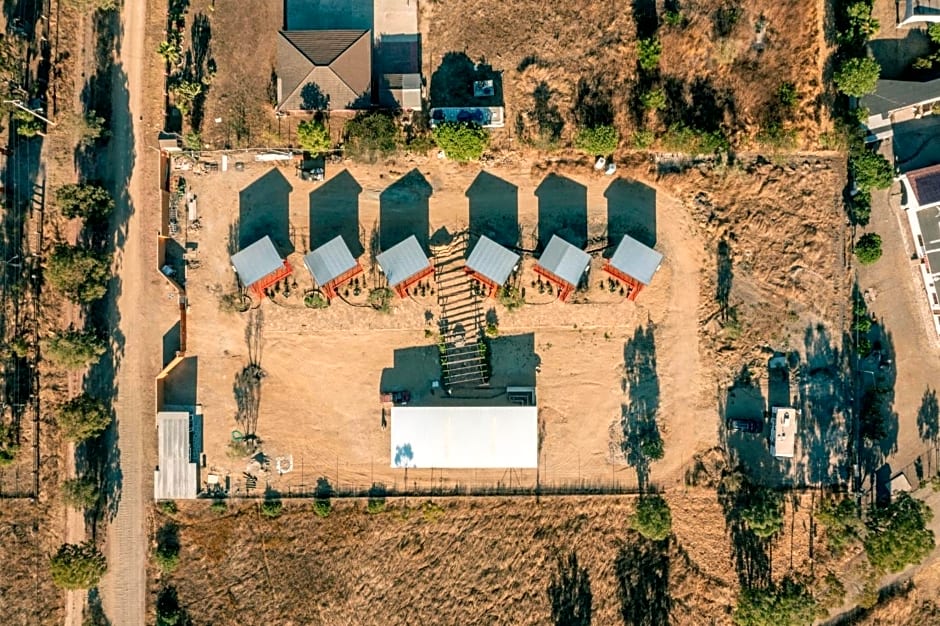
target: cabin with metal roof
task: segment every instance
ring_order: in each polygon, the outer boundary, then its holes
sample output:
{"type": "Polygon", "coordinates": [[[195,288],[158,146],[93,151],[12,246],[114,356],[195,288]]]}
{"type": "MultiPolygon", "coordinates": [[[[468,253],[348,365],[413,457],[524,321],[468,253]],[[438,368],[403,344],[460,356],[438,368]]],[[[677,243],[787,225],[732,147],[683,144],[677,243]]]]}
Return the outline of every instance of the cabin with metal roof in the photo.
{"type": "Polygon", "coordinates": [[[506,283],[513,271],[517,268],[520,256],[483,235],[477,241],[466,262],[464,271],[488,287],[488,296],[494,296],[498,289],[506,283]]]}
{"type": "Polygon", "coordinates": [[[337,236],[304,256],[304,264],[313,277],[316,284],[330,300],[337,295],[337,290],[340,286],[364,271],[358,262],[352,255],[342,236],[337,236]]]}
{"type": "Polygon", "coordinates": [[[376,261],[381,271],[385,274],[390,288],[394,289],[399,296],[406,297],[410,286],[433,274],[434,270],[432,263],[423,250],[415,235],[411,236],[385,251],[376,255],[376,261]]]}
{"type": "Polygon", "coordinates": [[[241,284],[261,298],[266,289],[291,274],[292,270],[288,262],[282,259],[269,236],[260,239],[231,256],[231,262],[241,284]]]}
{"type": "Polygon", "coordinates": [[[589,267],[591,258],[589,254],[554,234],[534,267],[535,272],[557,286],[559,291],[559,299],[564,302],[578,286],[589,267]]]}
{"type": "Polygon", "coordinates": [[[649,285],[654,275],[659,268],[663,258],[662,254],[643,244],[628,235],[624,235],[611,258],[607,261],[602,269],[607,273],[625,284],[627,291],[627,298],[631,301],[635,299],[644,286],[649,285]]]}
{"type": "Polygon", "coordinates": [[[157,414],[158,446],[158,465],[154,472],[154,499],[159,500],[190,499],[196,498],[199,490],[198,464],[192,460],[192,448],[191,444],[192,422],[190,413],[186,411],[162,411],[157,414]]]}

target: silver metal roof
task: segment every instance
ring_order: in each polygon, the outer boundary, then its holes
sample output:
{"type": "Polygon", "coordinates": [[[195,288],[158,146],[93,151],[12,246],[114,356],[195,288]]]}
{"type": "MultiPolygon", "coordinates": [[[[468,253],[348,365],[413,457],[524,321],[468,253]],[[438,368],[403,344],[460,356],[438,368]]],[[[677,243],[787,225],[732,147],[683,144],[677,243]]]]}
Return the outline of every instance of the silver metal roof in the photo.
{"type": "Polygon", "coordinates": [[[554,234],[538,261],[538,265],[574,286],[579,284],[582,276],[590,263],[590,255],[572,244],[554,234]]]}
{"type": "Polygon", "coordinates": [[[498,285],[504,284],[521,257],[485,236],[481,236],[474,247],[466,262],[467,267],[491,280],[498,285]]]}
{"type": "Polygon", "coordinates": [[[191,462],[190,437],[190,428],[191,418],[188,412],[172,411],[174,412],[159,412],[157,416],[158,438],[158,467],[154,473],[154,496],[156,500],[182,499],[195,498],[198,491],[198,471],[196,463],[191,462]]]}
{"type": "Polygon", "coordinates": [[[634,278],[645,285],[649,284],[662,261],[663,255],[625,234],[610,260],[611,266],[634,278]]]}
{"type": "Polygon", "coordinates": [[[239,278],[244,286],[248,287],[268,275],[280,269],[284,265],[282,260],[269,236],[264,237],[241,250],[231,257],[231,261],[239,278]]]}
{"type": "Polygon", "coordinates": [[[376,259],[382,271],[386,274],[389,286],[393,287],[403,282],[430,266],[429,260],[422,249],[415,235],[411,236],[387,250],[377,255],[376,259]]]}
{"type": "Polygon", "coordinates": [[[305,265],[312,275],[319,286],[325,285],[343,274],[356,267],[356,261],[341,236],[337,236],[331,240],[305,255],[303,260],[305,265]]]}

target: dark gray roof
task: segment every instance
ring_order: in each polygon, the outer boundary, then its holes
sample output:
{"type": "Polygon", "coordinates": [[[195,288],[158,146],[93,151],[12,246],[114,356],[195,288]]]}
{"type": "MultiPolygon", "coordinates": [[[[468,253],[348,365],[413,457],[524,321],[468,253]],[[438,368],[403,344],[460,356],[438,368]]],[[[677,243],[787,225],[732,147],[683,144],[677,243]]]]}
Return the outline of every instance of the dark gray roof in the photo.
{"type": "Polygon", "coordinates": [[[590,263],[590,255],[554,234],[537,263],[545,269],[574,286],[578,285],[584,272],[590,263]]]}
{"type": "Polygon", "coordinates": [[[894,80],[878,80],[875,92],[865,96],[861,100],[861,105],[869,109],[870,114],[886,115],[896,110],[917,104],[940,98],[940,78],[925,82],[894,80]]]}
{"type": "Polygon", "coordinates": [[[940,202],[940,164],[937,164],[907,173],[907,177],[919,206],[926,206],[940,202]]]}
{"type": "Polygon", "coordinates": [[[936,207],[932,207],[924,209],[918,210],[916,216],[920,227],[922,240],[920,244],[924,246],[930,272],[935,275],[940,273],[940,208],[936,207]]]}
{"type": "Polygon", "coordinates": [[[662,262],[663,255],[625,234],[610,260],[610,265],[647,286],[662,262]]]}
{"type": "Polygon", "coordinates": [[[157,414],[158,442],[158,467],[154,474],[154,496],[156,500],[172,499],[195,498],[198,491],[198,466],[190,460],[190,414],[186,412],[161,412],[157,414]]]}
{"type": "Polygon", "coordinates": [[[279,81],[279,110],[301,110],[303,106],[303,91],[306,85],[313,83],[326,100],[328,109],[340,109],[361,106],[369,93],[372,77],[372,51],[370,30],[323,30],[319,31],[279,31],[277,73],[279,81]]]}
{"type": "Polygon", "coordinates": [[[489,279],[498,285],[503,285],[518,262],[520,256],[501,246],[485,236],[481,236],[474,247],[466,262],[467,267],[489,279]]]}
{"type": "Polygon", "coordinates": [[[248,287],[268,275],[280,269],[283,265],[283,261],[268,235],[239,251],[231,257],[231,261],[240,280],[244,286],[248,287]]]}
{"type": "Polygon", "coordinates": [[[389,285],[393,287],[405,281],[430,266],[429,260],[415,236],[411,236],[387,250],[377,255],[376,260],[387,277],[389,285]]]}
{"type": "Polygon", "coordinates": [[[304,264],[311,273],[319,286],[323,286],[352,269],[356,267],[356,261],[341,236],[336,237],[304,256],[304,264]]]}

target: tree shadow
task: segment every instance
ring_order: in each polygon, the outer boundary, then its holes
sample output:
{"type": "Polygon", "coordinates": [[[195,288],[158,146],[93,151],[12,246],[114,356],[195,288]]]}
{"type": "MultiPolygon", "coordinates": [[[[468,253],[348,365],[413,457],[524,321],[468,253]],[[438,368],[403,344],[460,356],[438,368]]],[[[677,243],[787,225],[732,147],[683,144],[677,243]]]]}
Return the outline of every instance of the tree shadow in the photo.
{"type": "Polygon", "coordinates": [[[192,620],[185,609],[180,603],[178,593],[175,587],[171,586],[164,586],[158,591],[155,605],[158,623],[163,624],[173,624],[177,626],[191,626],[192,620]]]}
{"type": "Polygon", "coordinates": [[[542,81],[534,89],[532,94],[533,102],[533,107],[528,117],[535,120],[538,135],[534,136],[527,130],[524,114],[520,112],[517,117],[517,133],[527,141],[537,147],[544,147],[549,148],[557,145],[560,140],[565,123],[557,105],[552,102],[553,92],[548,83],[542,81]]]}
{"type": "Polygon", "coordinates": [[[652,249],[657,240],[656,190],[642,182],[618,177],[608,187],[604,193],[607,203],[608,246],[612,249],[618,245],[624,236],[628,235],[652,249]]]}
{"type": "Polygon", "coordinates": [[[648,39],[654,36],[659,26],[659,19],[657,13],[657,9],[655,0],[632,0],[631,7],[631,11],[636,27],[636,35],[637,39],[648,39]]]}
{"type": "Polygon", "coordinates": [[[387,250],[414,234],[423,250],[429,253],[429,199],[433,192],[432,187],[416,167],[384,190],[379,197],[379,242],[382,250],[387,250]]]}
{"type": "Polygon", "coordinates": [[[315,249],[328,242],[338,235],[342,237],[354,258],[361,256],[364,251],[359,220],[359,198],[362,188],[348,170],[345,169],[312,191],[309,197],[309,249],[315,249]]]}
{"type": "Polygon", "coordinates": [[[650,462],[663,457],[663,443],[657,422],[660,399],[660,389],[656,363],[655,326],[648,320],[646,327],[640,326],[635,330],[634,335],[624,346],[624,372],[622,384],[627,401],[621,405],[621,451],[626,462],[636,470],[640,490],[645,490],[649,480],[650,462]]]}
{"type": "Polygon", "coordinates": [[[553,623],[557,626],[590,626],[592,613],[592,595],[589,575],[587,569],[579,565],[576,553],[572,551],[566,559],[559,557],[557,561],[557,568],[550,581],[547,591],[550,603],[553,623]]]}
{"type": "Polygon", "coordinates": [[[672,610],[672,599],[669,591],[670,577],[670,551],[671,537],[661,541],[650,541],[637,533],[630,533],[629,540],[621,545],[614,566],[620,604],[620,613],[625,626],[658,626],[670,623],[670,614],[672,610]]]}
{"type": "Polygon", "coordinates": [[[769,447],[769,425],[767,421],[767,403],[758,380],[754,376],[749,365],[744,365],[736,375],[721,401],[719,411],[722,419],[719,424],[719,434],[725,445],[729,458],[729,464],[738,467],[755,480],[763,484],[778,486],[784,479],[780,461],[771,455],[769,447]],[[758,432],[752,432],[733,426],[741,421],[758,424],[758,432]]]}
{"type": "Polygon", "coordinates": [[[590,78],[580,78],[577,87],[574,108],[574,115],[582,128],[591,128],[612,124],[614,120],[613,97],[612,82],[608,76],[600,75],[595,75],[590,78]]]}
{"type": "Polygon", "coordinates": [[[430,107],[480,107],[503,106],[502,70],[496,70],[482,59],[476,64],[463,52],[446,52],[440,64],[431,76],[429,93],[430,107]],[[493,94],[488,96],[475,96],[474,91],[474,82],[493,80],[493,94]]]}
{"type": "Polygon", "coordinates": [[[765,588],[771,583],[770,538],[759,537],[749,528],[741,515],[741,511],[750,505],[753,499],[759,497],[764,488],[753,484],[738,470],[726,471],[719,486],[718,496],[730,535],[730,543],[736,571],[741,586],[752,588],[765,588]]]}
{"type": "Polygon", "coordinates": [[[102,603],[99,590],[95,588],[88,590],[86,608],[83,615],[83,626],[91,625],[96,626],[111,626],[112,622],[106,616],[102,603]]]}
{"type": "Polygon", "coordinates": [[[511,249],[515,248],[519,245],[520,231],[518,220],[518,188],[519,187],[483,170],[476,177],[466,192],[469,203],[469,218],[471,239],[469,248],[472,248],[479,236],[484,235],[497,243],[511,249]]]}
{"type": "Polygon", "coordinates": [[[264,319],[261,309],[253,309],[249,314],[246,325],[245,335],[248,352],[248,362],[236,375],[233,385],[233,393],[236,403],[236,422],[242,429],[247,440],[253,441],[257,432],[257,423],[261,398],[261,384],[265,374],[261,366],[261,350],[264,319]]]}
{"type": "Polygon", "coordinates": [[[557,235],[582,250],[587,244],[588,227],[587,222],[587,187],[569,178],[550,173],[535,190],[538,201],[538,252],[544,250],[553,235],[557,235]]]}
{"type": "Polygon", "coordinates": [[[940,437],[940,406],[938,402],[936,390],[926,389],[922,398],[922,402],[917,415],[918,432],[922,440],[936,444],[938,437],[940,437]]]}
{"type": "Polygon", "coordinates": [[[328,110],[330,105],[330,98],[329,94],[324,93],[317,83],[307,82],[301,89],[300,97],[301,97],[301,110],[321,112],[328,110]]]}
{"type": "Polygon", "coordinates": [[[723,238],[717,243],[717,257],[716,300],[719,306],[719,310],[721,318],[724,322],[728,320],[730,306],[729,302],[733,281],[733,264],[731,250],[729,243],[723,238]]]}
{"type": "Polygon", "coordinates": [[[238,243],[239,250],[243,249],[267,235],[271,239],[281,256],[285,257],[294,251],[291,233],[289,210],[289,197],[293,187],[279,169],[273,168],[239,192],[238,243]]]}

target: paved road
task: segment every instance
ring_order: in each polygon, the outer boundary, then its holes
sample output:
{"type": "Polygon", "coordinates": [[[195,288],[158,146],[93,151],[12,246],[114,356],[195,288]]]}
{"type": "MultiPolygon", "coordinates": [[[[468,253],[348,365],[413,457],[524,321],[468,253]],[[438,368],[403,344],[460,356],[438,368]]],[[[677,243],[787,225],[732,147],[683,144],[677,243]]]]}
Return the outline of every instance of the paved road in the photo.
{"type": "Polygon", "coordinates": [[[112,476],[121,486],[116,515],[107,530],[106,552],[109,568],[100,588],[104,611],[114,626],[137,626],[146,623],[146,562],[149,545],[145,525],[152,477],[145,472],[147,446],[153,436],[152,376],[149,372],[147,354],[155,351],[148,343],[147,323],[142,319],[150,281],[148,260],[153,249],[149,230],[142,227],[144,208],[141,157],[150,156],[145,146],[143,125],[137,122],[143,113],[142,98],[144,91],[146,1],[134,0],[123,4],[121,43],[112,75],[112,106],[109,177],[117,200],[116,215],[125,220],[126,234],[118,234],[118,244],[125,243],[115,253],[115,269],[120,284],[115,308],[112,312],[112,338],[124,337],[123,351],[119,353],[114,382],[118,390],[114,403],[117,425],[116,457],[120,465],[112,470],[112,476]]]}

